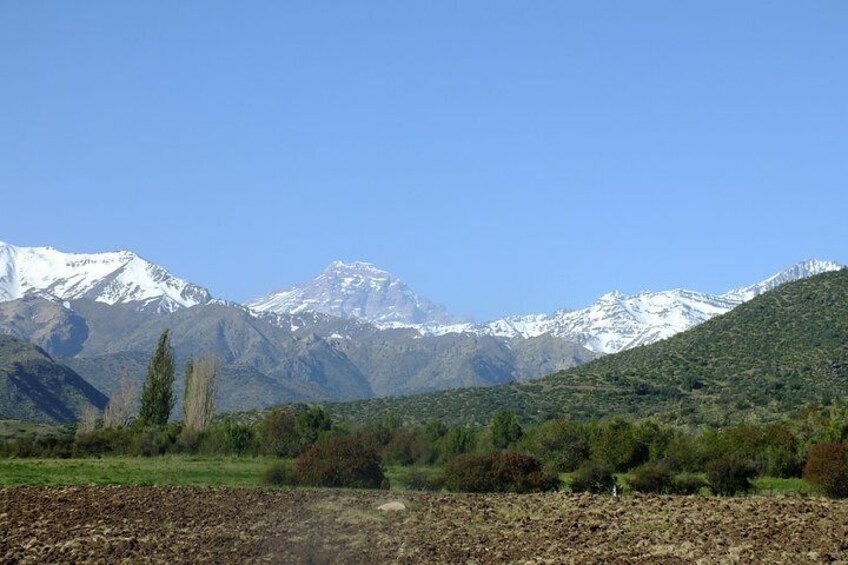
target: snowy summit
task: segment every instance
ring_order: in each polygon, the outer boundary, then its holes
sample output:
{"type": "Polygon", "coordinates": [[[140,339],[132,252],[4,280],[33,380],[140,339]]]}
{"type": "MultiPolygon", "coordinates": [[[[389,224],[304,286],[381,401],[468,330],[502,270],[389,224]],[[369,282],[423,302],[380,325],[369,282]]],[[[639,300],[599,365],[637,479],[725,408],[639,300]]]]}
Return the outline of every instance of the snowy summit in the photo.
{"type": "Polygon", "coordinates": [[[37,296],[65,301],[87,299],[108,304],[135,304],[140,309],[154,308],[161,312],[169,312],[185,307],[209,303],[212,299],[208,290],[173,276],[164,269],[129,251],[122,251],[88,254],[61,252],[51,247],[18,247],[0,241],[0,303],[30,296],[37,296]]]}
{"type": "Polygon", "coordinates": [[[443,325],[457,323],[457,319],[451,316],[443,306],[434,303],[416,294],[400,279],[390,273],[364,261],[345,262],[337,260],[333,262],[318,276],[308,283],[273,293],[247,303],[248,307],[256,311],[283,314],[295,314],[307,311],[315,311],[343,318],[365,320],[382,327],[432,325],[443,325]]]}

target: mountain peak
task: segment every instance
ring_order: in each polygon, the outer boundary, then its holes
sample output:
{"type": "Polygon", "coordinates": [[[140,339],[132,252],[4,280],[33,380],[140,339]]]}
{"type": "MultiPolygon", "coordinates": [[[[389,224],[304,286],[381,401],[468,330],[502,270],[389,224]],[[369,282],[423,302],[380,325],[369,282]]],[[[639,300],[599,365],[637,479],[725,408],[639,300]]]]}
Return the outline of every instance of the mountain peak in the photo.
{"type": "Polygon", "coordinates": [[[388,272],[376,267],[375,264],[367,261],[357,260],[348,262],[338,259],[331,262],[324,272],[335,270],[373,271],[383,273],[388,272]]]}
{"type": "Polygon", "coordinates": [[[171,311],[185,307],[208,303],[212,298],[206,289],[173,276],[167,270],[144,259],[133,252],[126,250],[87,254],[62,252],[52,247],[19,247],[3,242],[0,246],[0,301],[8,301],[32,295],[63,300],[88,299],[109,304],[131,303],[143,308],[153,307],[160,311],[171,311]]]}
{"type": "Polygon", "coordinates": [[[283,290],[249,302],[248,307],[256,311],[283,314],[293,314],[308,311],[314,311],[342,318],[365,320],[384,327],[416,325],[438,325],[455,323],[459,321],[448,314],[445,308],[417,294],[400,279],[388,271],[380,269],[370,262],[360,261],[346,262],[336,259],[321,274],[308,283],[283,290]]]}
{"type": "Polygon", "coordinates": [[[836,271],[846,267],[834,261],[827,260],[809,259],[797,263],[782,271],[758,283],[748,286],[734,289],[722,295],[723,298],[735,301],[742,302],[749,300],[763,293],[773,289],[787,282],[810,277],[827,272],[836,271]]]}

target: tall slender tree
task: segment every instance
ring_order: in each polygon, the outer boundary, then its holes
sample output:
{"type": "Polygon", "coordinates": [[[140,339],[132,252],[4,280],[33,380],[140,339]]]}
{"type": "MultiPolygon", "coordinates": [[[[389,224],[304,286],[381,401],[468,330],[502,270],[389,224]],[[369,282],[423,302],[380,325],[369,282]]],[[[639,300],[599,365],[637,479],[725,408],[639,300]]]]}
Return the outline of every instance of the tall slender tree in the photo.
{"type": "Polygon", "coordinates": [[[174,355],[170,340],[169,330],[165,329],[160,336],[156,350],[148,365],[147,376],[142,392],[139,417],[145,422],[152,425],[163,426],[167,423],[174,405],[173,387],[175,370],[174,365],[174,355]]]}
{"type": "Polygon", "coordinates": [[[187,367],[186,380],[186,390],[183,408],[184,416],[183,420],[187,429],[200,432],[208,428],[215,416],[215,401],[217,390],[217,379],[219,371],[219,364],[215,355],[210,353],[203,356],[196,362],[190,361],[187,367]]]}

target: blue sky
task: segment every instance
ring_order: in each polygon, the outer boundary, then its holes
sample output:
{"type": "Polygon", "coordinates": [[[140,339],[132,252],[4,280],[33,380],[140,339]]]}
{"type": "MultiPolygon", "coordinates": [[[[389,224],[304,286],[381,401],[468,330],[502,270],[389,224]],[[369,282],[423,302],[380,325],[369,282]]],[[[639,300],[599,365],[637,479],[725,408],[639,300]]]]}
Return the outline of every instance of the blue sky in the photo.
{"type": "Polygon", "coordinates": [[[369,260],[396,273],[423,294],[476,319],[586,305],[604,292],[685,287],[717,292],[755,281],[801,259],[816,257],[848,262],[848,3],[842,1],[486,2],[6,2],[0,5],[0,240],[80,252],[129,248],[224,297],[242,301],[312,277],[334,258],[369,260]]]}

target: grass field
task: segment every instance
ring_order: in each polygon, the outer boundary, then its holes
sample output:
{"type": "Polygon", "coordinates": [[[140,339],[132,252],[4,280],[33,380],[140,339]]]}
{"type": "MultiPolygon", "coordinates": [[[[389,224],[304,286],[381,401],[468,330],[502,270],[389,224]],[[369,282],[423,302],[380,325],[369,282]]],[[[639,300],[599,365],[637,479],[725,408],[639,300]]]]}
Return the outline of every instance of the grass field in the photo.
{"type": "Polygon", "coordinates": [[[146,458],[135,457],[127,458],[117,457],[97,459],[10,459],[0,460],[0,486],[25,485],[53,485],[57,486],[86,485],[186,486],[258,486],[261,472],[272,460],[265,458],[247,458],[165,456],[146,458]]]}

